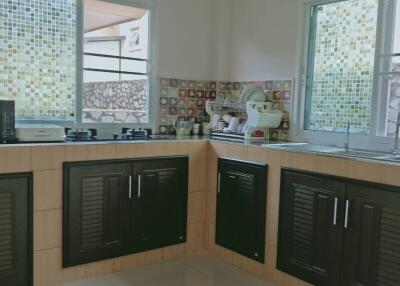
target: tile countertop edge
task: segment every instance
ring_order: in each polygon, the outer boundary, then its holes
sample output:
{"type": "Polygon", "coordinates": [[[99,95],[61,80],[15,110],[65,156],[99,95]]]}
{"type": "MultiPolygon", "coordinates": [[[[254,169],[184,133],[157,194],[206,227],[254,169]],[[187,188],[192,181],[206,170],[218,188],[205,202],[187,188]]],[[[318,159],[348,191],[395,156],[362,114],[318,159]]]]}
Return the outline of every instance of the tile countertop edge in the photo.
{"type": "Polygon", "coordinates": [[[28,143],[6,144],[0,144],[0,148],[9,148],[16,147],[14,148],[23,147],[40,147],[63,146],[79,146],[104,145],[117,144],[115,145],[124,144],[137,144],[166,143],[170,142],[201,141],[206,141],[210,139],[208,137],[192,136],[180,136],[182,137],[175,136],[171,136],[170,135],[171,139],[162,139],[140,140],[119,140],[115,141],[110,139],[109,141],[95,141],[87,142],[89,141],[83,142],[67,142],[69,141],[61,142],[40,142],[28,143]]]}
{"type": "Polygon", "coordinates": [[[219,143],[235,145],[274,151],[309,154],[340,159],[343,159],[368,163],[373,163],[391,166],[400,166],[400,162],[385,161],[379,159],[355,157],[351,157],[344,155],[311,151],[307,150],[296,150],[272,147],[274,145],[284,143],[294,143],[296,142],[286,141],[260,140],[236,142],[232,140],[227,140],[211,138],[207,136],[170,136],[170,139],[164,139],[121,141],[111,141],[77,142],[60,142],[48,143],[50,142],[43,143],[39,142],[35,143],[7,144],[0,144],[0,148],[36,147],[69,146],[85,146],[108,145],[113,144],[117,145],[130,144],[143,144],[166,143],[176,142],[205,141],[219,142],[219,143]],[[271,147],[267,147],[269,143],[271,147]]]}

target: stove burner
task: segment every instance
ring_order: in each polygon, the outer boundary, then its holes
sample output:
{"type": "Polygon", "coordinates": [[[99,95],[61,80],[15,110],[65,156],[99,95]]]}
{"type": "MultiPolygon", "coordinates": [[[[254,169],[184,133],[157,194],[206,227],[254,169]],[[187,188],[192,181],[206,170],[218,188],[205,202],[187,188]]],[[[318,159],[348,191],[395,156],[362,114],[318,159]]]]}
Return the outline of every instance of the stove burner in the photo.
{"type": "Polygon", "coordinates": [[[95,129],[78,129],[74,130],[70,129],[67,129],[66,132],[66,140],[68,141],[79,142],[84,141],[82,142],[89,141],[94,141],[96,140],[97,130],[95,129]]]}
{"type": "Polygon", "coordinates": [[[113,134],[112,138],[105,138],[99,139],[97,136],[97,129],[78,129],[74,130],[70,129],[66,129],[66,140],[72,142],[81,142],[104,141],[124,141],[145,140],[149,140],[154,139],[151,137],[152,133],[152,129],[138,129],[122,128],[122,134],[113,134]]]}

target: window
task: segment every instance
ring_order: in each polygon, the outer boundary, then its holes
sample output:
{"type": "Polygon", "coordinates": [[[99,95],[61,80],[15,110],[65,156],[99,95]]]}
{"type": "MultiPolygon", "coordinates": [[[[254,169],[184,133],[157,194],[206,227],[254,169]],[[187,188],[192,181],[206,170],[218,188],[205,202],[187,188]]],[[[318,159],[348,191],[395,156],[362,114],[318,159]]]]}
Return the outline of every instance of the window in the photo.
{"type": "MultiPolygon", "coordinates": [[[[149,67],[150,59],[150,5],[138,4],[141,8],[117,4],[112,2],[125,3],[119,0],[56,0],[48,1],[40,0],[30,1],[10,0],[0,2],[0,99],[15,100],[17,121],[50,121],[86,123],[139,123],[145,125],[150,122],[150,114],[151,106],[149,97],[152,78],[149,67]],[[83,30],[85,35],[76,33],[83,30]]],[[[136,1],[130,1],[134,6],[136,1]]]]}
{"type": "Polygon", "coordinates": [[[352,136],[355,144],[364,148],[389,149],[393,148],[393,142],[389,137],[394,137],[400,109],[400,0],[320,0],[315,1],[305,1],[310,20],[307,29],[308,33],[304,65],[306,69],[302,71],[305,79],[302,91],[305,105],[300,104],[299,120],[305,119],[299,134],[302,138],[307,138],[312,142],[326,144],[343,144],[344,137],[339,133],[346,130],[347,121],[351,123],[351,132],[359,134],[352,136]],[[326,133],[321,137],[321,131],[326,133]]]}
{"type": "Polygon", "coordinates": [[[395,137],[396,124],[398,120],[398,115],[400,111],[400,1],[387,1],[385,7],[381,31],[382,35],[380,51],[377,53],[378,73],[377,77],[378,81],[378,90],[380,91],[382,104],[381,109],[381,114],[385,115],[379,125],[378,135],[384,136],[395,137]]]}
{"type": "Polygon", "coordinates": [[[75,67],[76,51],[76,2],[71,0],[35,1],[8,0],[0,2],[0,99],[16,100],[16,115],[18,120],[73,120],[75,111],[75,90],[76,86],[75,77],[76,71],[75,67]]]}
{"type": "Polygon", "coordinates": [[[102,1],[90,0],[85,0],[84,12],[84,53],[83,76],[82,109],[82,123],[149,123],[149,78],[148,74],[149,42],[149,11],[144,9],[126,6],[102,1]]]}
{"type": "Polygon", "coordinates": [[[345,131],[348,121],[351,121],[352,130],[358,132],[369,132],[371,119],[371,106],[373,94],[375,50],[378,10],[378,0],[350,0],[346,1],[332,1],[328,3],[310,6],[311,12],[306,93],[305,122],[305,129],[310,130],[333,131],[345,131]]]}

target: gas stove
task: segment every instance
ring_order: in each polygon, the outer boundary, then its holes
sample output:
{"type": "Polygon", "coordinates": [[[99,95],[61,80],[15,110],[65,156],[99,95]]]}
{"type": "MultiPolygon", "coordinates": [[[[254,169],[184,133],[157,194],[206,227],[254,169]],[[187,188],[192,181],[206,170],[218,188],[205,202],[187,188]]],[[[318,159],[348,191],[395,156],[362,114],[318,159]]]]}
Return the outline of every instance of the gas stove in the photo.
{"type": "Polygon", "coordinates": [[[152,135],[152,129],[139,129],[123,128],[121,133],[116,133],[109,137],[98,137],[96,129],[80,129],[74,130],[70,129],[66,129],[66,140],[69,142],[96,142],[119,141],[131,141],[154,140],[168,140],[172,138],[168,136],[158,135],[152,135]]]}

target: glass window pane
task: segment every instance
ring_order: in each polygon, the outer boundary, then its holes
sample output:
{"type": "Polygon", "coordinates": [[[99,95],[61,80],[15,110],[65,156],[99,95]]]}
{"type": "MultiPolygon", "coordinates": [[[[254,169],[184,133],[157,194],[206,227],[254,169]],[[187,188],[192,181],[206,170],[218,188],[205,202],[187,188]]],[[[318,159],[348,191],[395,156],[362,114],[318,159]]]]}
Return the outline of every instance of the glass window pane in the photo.
{"type": "Polygon", "coordinates": [[[84,58],[84,68],[98,69],[109,70],[119,71],[120,69],[119,59],[103,57],[95,56],[91,56],[85,55],[84,58]]]}
{"type": "Polygon", "coordinates": [[[85,83],[98,82],[106,82],[117,81],[121,80],[120,74],[116,73],[99,72],[91,71],[84,71],[84,79],[83,81],[85,85],[85,83]]]}
{"type": "MultiPolygon", "coordinates": [[[[148,90],[149,82],[147,75],[133,75],[120,73],[85,71],[84,72],[82,118],[83,123],[149,123],[149,94],[148,90]]],[[[103,1],[90,0],[85,2],[85,25],[85,38],[92,41],[85,43],[85,52],[107,55],[114,55],[132,58],[142,58],[147,59],[149,23],[149,15],[148,11],[130,6],[125,6],[103,1]],[[99,23],[95,13],[110,14],[110,17],[103,17],[103,22],[99,23]],[[115,39],[119,39],[120,45],[115,43],[115,39]],[[96,42],[91,40],[101,40],[96,42]]],[[[127,72],[147,73],[147,62],[143,61],[85,56],[84,68],[111,70],[127,72]]]]}
{"type": "MultiPolygon", "coordinates": [[[[388,80],[388,84],[389,102],[387,116],[387,123],[386,132],[387,136],[394,137],[395,137],[396,124],[397,120],[398,114],[400,111],[400,75],[396,75],[398,76],[393,76],[388,80]]],[[[398,72],[400,72],[400,67],[398,67],[398,72]]]]}
{"type": "Polygon", "coordinates": [[[84,52],[87,53],[95,53],[107,55],[119,56],[120,54],[120,49],[121,43],[120,41],[112,40],[94,40],[90,38],[86,38],[84,46],[84,52]]]}
{"type": "MultiPolygon", "coordinates": [[[[393,53],[400,53],[400,1],[396,1],[395,16],[394,34],[393,49],[393,53]]],[[[397,63],[400,63],[400,58],[399,56],[396,60],[397,63]]]]}
{"type": "Polygon", "coordinates": [[[344,131],[349,120],[352,126],[352,131],[369,131],[373,79],[376,35],[378,0],[350,0],[314,6],[310,31],[310,41],[305,128],[313,130],[336,131],[344,131]]]}
{"type": "Polygon", "coordinates": [[[16,114],[18,119],[69,120],[73,119],[72,115],[75,111],[75,85],[76,11],[76,0],[57,0],[49,1],[41,0],[31,1],[9,0],[0,2],[0,64],[1,68],[0,77],[0,99],[16,100],[16,114]]]}
{"type": "Polygon", "coordinates": [[[133,80],[109,82],[91,83],[85,83],[84,85],[82,103],[83,104],[82,119],[84,123],[146,123],[149,121],[148,114],[148,100],[147,79],[142,79],[140,80],[133,80]]]}
{"type": "Polygon", "coordinates": [[[143,73],[147,73],[147,62],[145,61],[138,61],[126,60],[122,60],[121,63],[121,69],[122,71],[131,72],[143,73]]]}

